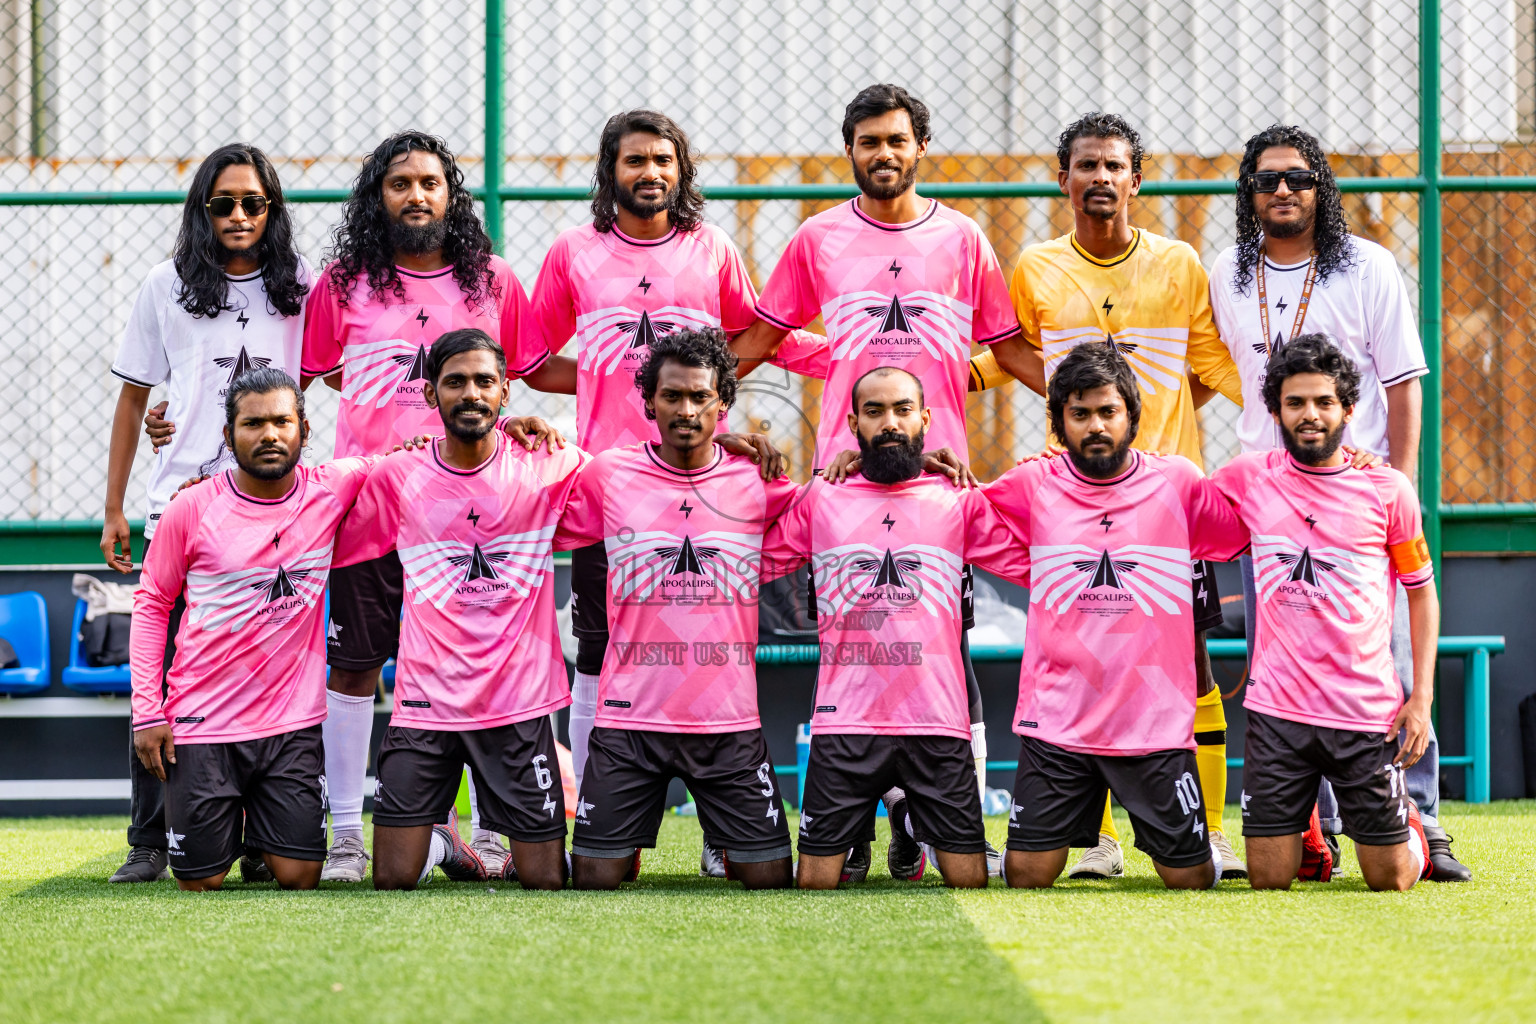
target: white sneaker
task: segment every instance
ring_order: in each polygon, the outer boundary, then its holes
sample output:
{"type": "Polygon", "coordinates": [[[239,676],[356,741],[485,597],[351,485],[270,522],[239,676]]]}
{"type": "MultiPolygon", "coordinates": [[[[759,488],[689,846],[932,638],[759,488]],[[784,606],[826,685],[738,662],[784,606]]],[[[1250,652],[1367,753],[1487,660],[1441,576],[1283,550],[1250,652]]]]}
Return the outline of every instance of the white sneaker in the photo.
{"type": "Polygon", "coordinates": [[[1210,842],[1220,859],[1223,879],[1236,878],[1248,878],[1248,873],[1245,863],[1237,857],[1228,839],[1221,830],[1212,830],[1210,834],[1210,842]]]}
{"type": "Polygon", "coordinates": [[[321,874],[321,881],[350,882],[354,883],[363,881],[366,873],[368,860],[361,838],[348,834],[344,834],[336,837],[328,851],[326,862],[321,874]]]}
{"type": "Polygon", "coordinates": [[[487,876],[492,879],[502,878],[507,864],[510,858],[510,850],[502,844],[500,836],[493,832],[483,832],[480,836],[471,840],[469,847],[478,855],[486,870],[487,876]]]}
{"type": "Polygon", "coordinates": [[[1087,849],[1069,873],[1069,878],[1076,879],[1109,878],[1122,877],[1124,873],[1124,862],[1122,849],[1118,840],[1101,832],[1097,846],[1087,849]]]}
{"type": "Polygon", "coordinates": [[[706,839],[702,844],[700,868],[700,877],[726,878],[727,876],[723,850],[712,846],[706,839]]]}

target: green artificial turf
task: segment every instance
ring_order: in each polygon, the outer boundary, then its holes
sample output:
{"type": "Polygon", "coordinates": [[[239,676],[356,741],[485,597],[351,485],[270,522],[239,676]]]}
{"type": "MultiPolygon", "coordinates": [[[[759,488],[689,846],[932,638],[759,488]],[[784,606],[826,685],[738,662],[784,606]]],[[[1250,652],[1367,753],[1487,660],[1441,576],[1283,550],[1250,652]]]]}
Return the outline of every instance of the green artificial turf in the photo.
{"type": "MultiPolygon", "coordinates": [[[[894,883],[885,877],[881,844],[870,883],[833,894],[755,893],[697,876],[699,837],[696,819],[667,817],[659,850],[647,852],[641,881],[616,894],[526,893],[513,886],[435,882],[410,895],[328,884],[315,894],[233,883],[222,894],[181,894],[172,883],[114,887],[104,881],[124,855],[122,818],[0,820],[0,1020],[23,1021],[717,1021],[1280,1021],[1532,1020],[1536,1014],[1536,801],[1447,807],[1443,819],[1478,879],[1464,886],[1421,884],[1408,894],[1369,894],[1353,869],[1332,883],[1300,885],[1290,893],[1255,893],[1232,881],[1216,893],[1165,893],[1142,855],[1128,852],[1125,880],[1067,883],[1049,892],[948,892],[935,883],[894,883]]],[[[988,826],[1000,846],[1007,822],[996,818],[988,826]]]]}

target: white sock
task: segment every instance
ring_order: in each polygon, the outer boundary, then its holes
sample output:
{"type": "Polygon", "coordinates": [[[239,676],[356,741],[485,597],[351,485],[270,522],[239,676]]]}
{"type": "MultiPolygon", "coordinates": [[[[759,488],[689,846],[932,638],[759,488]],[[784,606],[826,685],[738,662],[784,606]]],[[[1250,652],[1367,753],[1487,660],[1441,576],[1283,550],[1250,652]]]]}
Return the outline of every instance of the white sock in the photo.
{"type": "Polygon", "coordinates": [[[333,838],[346,833],[362,838],[363,791],[374,716],[372,696],[356,697],[326,690],[327,717],[322,725],[325,770],[331,814],[333,838]]]}
{"type": "Polygon", "coordinates": [[[1210,844],[1210,846],[1214,875],[1210,888],[1216,888],[1222,878],[1222,857],[1213,840],[1210,844]]]}
{"type": "Polygon", "coordinates": [[[418,884],[425,881],[430,875],[435,867],[444,860],[448,852],[446,843],[435,829],[431,834],[428,856],[422,871],[418,879],[418,884]]]}
{"type": "Polygon", "coordinates": [[[975,761],[978,784],[980,794],[984,801],[986,789],[986,763],[988,752],[985,728],[985,722],[971,723],[973,757],[975,761]]]}
{"type": "Polygon", "coordinates": [[[1411,831],[1408,843],[1408,848],[1416,870],[1415,879],[1422,879],[1427,862],[1427,847],[1416,832],[1411,831]]]}
{"type": "Polygon", "coordinates": [[[573,681],[569,720],[570,744],[576,787],[579,793],[588,751],[589,738],[595,721],[599,676],[575,672],[573,681]]]}

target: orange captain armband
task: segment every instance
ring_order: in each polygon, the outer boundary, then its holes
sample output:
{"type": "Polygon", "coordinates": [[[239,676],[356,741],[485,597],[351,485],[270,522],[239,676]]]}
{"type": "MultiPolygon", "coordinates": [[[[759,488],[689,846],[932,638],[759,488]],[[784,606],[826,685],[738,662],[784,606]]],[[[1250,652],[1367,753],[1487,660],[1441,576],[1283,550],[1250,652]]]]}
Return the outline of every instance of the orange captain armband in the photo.
{"type": "Polygon", "coordinates": [[[1430,552],[1424,535],[1420,533],[1412,540],[1387,546],[1393,566],[1399,575],[1407,576],[1419,573],[1431,564],[1430,552]]]}

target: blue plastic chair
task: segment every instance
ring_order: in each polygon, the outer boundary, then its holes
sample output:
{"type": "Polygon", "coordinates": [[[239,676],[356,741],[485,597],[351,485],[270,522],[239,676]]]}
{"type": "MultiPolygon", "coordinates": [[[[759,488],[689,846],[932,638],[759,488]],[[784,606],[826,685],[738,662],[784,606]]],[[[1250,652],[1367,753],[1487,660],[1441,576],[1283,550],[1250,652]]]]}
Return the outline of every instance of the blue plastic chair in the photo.
{"type": "Polygon", "coordinates": [[[128,665],[93,667],[86,662],[79,638],[87,607],[85,600],[77,600],[70,632],[69,662],[62,672],[62,681],[67,687],[81,692],[93,694],[127,694],[131,692],[131,677],[128,665]]]}
{"type": "Polygon", "coordinates": [[[50,662],[46,607],[42,596],[39,592],[27,591],[0,596],[0,634],[13,646],[21,663],[20,667],[0,670],[0,694],[30,694],[46,690],[50,684],[50,662]]]}

